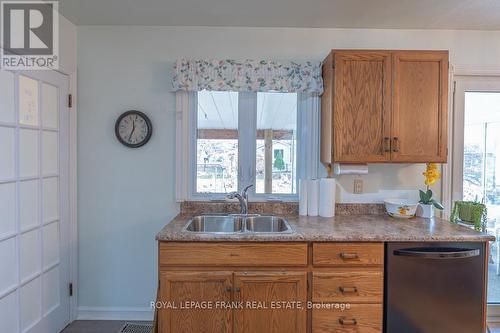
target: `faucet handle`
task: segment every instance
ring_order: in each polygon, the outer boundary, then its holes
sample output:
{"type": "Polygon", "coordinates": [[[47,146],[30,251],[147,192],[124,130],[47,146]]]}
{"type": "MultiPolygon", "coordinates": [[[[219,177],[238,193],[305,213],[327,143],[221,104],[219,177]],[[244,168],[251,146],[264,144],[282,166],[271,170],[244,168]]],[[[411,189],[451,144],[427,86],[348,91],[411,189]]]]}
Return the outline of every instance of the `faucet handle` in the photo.
{"type": "Polygon", "coordinates": [[[226,193],[226,198],[229,199],[233,199],[237,197],[238,193],[236,192],[231,192],[227,194],[226,193]]]}

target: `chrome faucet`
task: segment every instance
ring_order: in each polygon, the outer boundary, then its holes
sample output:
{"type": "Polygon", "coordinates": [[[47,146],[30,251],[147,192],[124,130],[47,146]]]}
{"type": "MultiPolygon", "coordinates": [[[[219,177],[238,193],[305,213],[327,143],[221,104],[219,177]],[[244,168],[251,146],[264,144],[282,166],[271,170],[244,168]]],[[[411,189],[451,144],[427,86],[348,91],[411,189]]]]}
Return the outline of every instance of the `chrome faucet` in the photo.
{"type": "Polygon", "coordinates": [[[229,199],[234,199],[234,198],[238,199],[240,206],[240,214],[245,215],[249,214],[248,213],[248,196],[247,192],[249,188],[253,187],[253,184],[246,186],[241,192],[241,194],[237,192],[230,192],[226,197],[229,199]]]}

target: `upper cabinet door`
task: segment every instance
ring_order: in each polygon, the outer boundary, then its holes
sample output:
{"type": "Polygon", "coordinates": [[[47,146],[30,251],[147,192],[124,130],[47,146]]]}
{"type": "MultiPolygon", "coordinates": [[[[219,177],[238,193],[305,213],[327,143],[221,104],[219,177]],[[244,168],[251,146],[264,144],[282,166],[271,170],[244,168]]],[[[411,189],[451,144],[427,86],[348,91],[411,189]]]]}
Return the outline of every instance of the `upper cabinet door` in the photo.
{"type": "Polygon", "coordinates": [[[392,154],[391,158],[393,162],[405,162],[409,163],[430,162],[446,163],[447,157],[447,117],[448,95],[448,51],[394,51],[392,60],[393,64],[392,129],[392,154]]]}
{"type": "Polygon", "coordinates": [[[391,53],[383,51],[334,51],[333,110],[333,158],[335,162],[360,163],[390,161],[390,129],[391,53]]]}

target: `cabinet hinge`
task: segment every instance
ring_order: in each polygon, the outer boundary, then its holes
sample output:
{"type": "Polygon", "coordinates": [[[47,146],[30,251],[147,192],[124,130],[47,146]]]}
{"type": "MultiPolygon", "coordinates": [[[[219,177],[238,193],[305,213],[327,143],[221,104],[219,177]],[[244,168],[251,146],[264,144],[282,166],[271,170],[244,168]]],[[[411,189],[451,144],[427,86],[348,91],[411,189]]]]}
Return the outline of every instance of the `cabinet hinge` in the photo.
{"type": "Polygon", "coordinates": [[[69,283],[69,296],[73,296],[73,283],[69,283]]]}
{"type": "Polygon", "coordinates": [[[72,95],[73,94],[68,94],[68,107],[71,108],[73,104],[72,95]]]}

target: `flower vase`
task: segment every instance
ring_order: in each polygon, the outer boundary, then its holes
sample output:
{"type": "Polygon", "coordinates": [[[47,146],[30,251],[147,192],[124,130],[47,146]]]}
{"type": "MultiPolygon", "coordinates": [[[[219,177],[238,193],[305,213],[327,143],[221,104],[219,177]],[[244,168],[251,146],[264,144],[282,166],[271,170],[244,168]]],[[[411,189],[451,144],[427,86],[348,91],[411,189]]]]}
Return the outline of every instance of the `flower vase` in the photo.
{"type": "Polygon", "coordinates": [[[416,213],[417,216],[425,218],[429,218],[429,219],[434,217],[434,206],[431,204],[425,204],[419,203],[416,213]]]}

